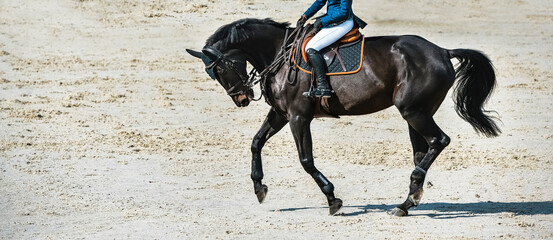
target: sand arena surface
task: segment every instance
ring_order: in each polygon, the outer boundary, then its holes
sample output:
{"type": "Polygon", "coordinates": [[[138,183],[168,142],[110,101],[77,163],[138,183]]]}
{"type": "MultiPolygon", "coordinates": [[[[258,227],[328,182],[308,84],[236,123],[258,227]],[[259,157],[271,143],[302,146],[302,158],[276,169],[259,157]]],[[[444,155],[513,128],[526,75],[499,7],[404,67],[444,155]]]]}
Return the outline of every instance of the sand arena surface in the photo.
{"type": "Polygon", "coordinates": [[[176,1],[42,0],[16,1],[0,0],[0,239],[154,239],[256,239],[265,238],[290,239],[492,239],[553,239],[553,24],[553,2],[548,0],[392,1],[354,1],[355,12],[369,24],[362,32],[368,36],[410,34],[420,35],[444,48],[469,48],[485,51],[497,68],[498,87],[487,107],[499,113],[503,135],[490,140],[478,135],[455,114],[451,97],[446,98],[436,116],[436,121],[453,140],[429,171],[422,203],[405,218],[389,217],[387,212],[406,198],[412,164],[407,125],[394,108],[366,116],[316,120],[312,123],[316,165],[335,184],[335,194],[345,202],[340,216],[328,216],[326,199],[310,176],[305,174],[298,160],[293,139],[287,127],[269,141],[263,150],[265,178],[269,191],[266,201],[258,205],[250,178],[250,142],[269,109],[263,101],[238,109],[219,85],[205,74],[202,63],[185,52],[185,48],[201,49],[205,40],[220,26],[245,17],[267,18],[294,23],[311,2],[282,0],[176,1]]]}

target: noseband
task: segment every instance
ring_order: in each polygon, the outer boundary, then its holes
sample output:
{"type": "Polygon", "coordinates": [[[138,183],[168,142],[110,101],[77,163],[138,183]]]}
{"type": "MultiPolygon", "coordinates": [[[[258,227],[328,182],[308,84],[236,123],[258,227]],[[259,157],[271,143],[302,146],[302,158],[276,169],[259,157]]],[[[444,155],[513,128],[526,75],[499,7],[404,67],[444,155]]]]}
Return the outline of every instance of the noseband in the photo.
{"type": "MultiPolygon", "coordinates": [[[[226,58],[222,52],[215,48],[210,46],[206,46],[202,51],[205,57],[201,57],[203,61],[206,66],[205,70],[212,79],[217,80],[215,73],[215,67],[221,63],[225,64],[225,67],[231,69],[241,80],[226,90],[228,95],[232,97],[233,96],[246,94],[255,84],[256,71],[255,68],[247,75],[242,74],[235,66],[237,64],[241,64],[245,65],[247,63],[244,63],[226,58]]],[[[243,67],[246,68],[246,66],[243,67]]]]}

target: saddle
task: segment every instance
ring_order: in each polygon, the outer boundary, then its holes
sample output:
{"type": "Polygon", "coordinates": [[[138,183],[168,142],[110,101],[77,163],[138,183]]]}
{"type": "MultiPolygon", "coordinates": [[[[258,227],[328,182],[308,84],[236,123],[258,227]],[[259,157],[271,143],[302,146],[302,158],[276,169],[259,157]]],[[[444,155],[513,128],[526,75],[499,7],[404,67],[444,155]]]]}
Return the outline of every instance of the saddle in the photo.
{"type": "MultiPolygon", "coordinates": [[[[334,75],[344,75],[356,73],[361,70],[364,42],[364,36],[359,32],[359,28],[354,28],[340,39],[336,42],[325,48],[320,51],[326,61],[328,69],[327,75],[331,76],[334,75]]],[[[313,38],[314,34],[311,34],[306,37],[301,45],[301,56],[298,60],[298,55],[294,53],[293,56],[293,61],[297,68],[302,71],[307,73],[312,74],[311,66],[308,63],[307,56],[305,52],[307,43],[313,38]]]]}

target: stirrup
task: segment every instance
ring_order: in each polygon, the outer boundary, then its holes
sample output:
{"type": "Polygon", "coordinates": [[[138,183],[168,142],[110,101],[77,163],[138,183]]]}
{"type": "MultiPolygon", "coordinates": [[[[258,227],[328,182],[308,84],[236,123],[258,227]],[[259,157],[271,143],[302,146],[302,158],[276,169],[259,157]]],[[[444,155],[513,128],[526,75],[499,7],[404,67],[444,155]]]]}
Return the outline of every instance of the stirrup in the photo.
{"type": "Polygon", "coordinates": [[[326,98],[330,98],[332,94],[334,91],[330,89],[322,89],[316,88],[312,93],[313,96],[317,97],[326,98]]]}
{"type": "Polygon", "coordinates": [[[322,89],[314,88],[312,85],[309,90],[309,91],[303,93],[302,95],[309,98],[321,97],[324,98],[330,98],[333,93],[335,93],[334,90],[330,89],[322,89]]]}
{"type": "Polygon", "coordinates": [[[314,88],[313,84],[311,84],[309,90],[307,92],[303,92],[302,95],[308,98],[314,98],[313,91],[314,93],[314,88]]]}

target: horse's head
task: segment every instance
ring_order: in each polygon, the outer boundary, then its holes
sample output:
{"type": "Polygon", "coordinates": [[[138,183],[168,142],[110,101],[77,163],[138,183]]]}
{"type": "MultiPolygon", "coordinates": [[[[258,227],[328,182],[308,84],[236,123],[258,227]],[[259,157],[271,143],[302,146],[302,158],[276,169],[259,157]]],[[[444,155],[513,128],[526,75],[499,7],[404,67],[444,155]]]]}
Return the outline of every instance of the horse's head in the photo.
{"type": "Polygon", "coordinates": [[[244,55],[240,50],[232,49],[224,52],[224,53],[215,48],[210,46],[205,46],[201,52],[188,49],[185,50],[193,56],[202,59],[205,65],[205,70],[211,78],[217,80],[238,107],[247,107],[254,97],[254,93],[249,83],[249,77],[246,68],[246,59],[244,55]]]}

